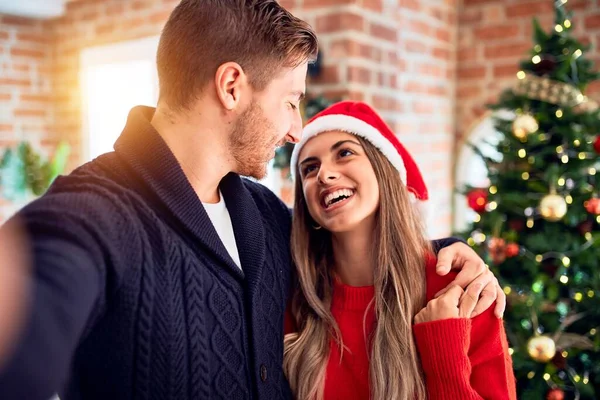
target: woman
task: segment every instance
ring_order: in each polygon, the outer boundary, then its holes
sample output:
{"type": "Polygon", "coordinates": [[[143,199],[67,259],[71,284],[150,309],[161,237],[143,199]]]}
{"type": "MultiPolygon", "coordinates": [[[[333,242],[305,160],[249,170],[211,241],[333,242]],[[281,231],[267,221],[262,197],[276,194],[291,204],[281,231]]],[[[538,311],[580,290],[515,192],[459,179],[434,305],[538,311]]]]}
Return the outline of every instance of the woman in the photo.
{"type": "Polygon", "coordinates": [[[474,318],[469,318],[477,301],[464,294],[460,287],[455,286],[437,298],[435,294],[451,282],[454,276],[439,277],[435,272],[435,259],[429,242],[424,236],[420,215],[414,208],[427,199],[427,190],[416,164],[391,131],[373,109],[363,103],[343,102],[334,105],[314,117],[305,127],[302,141],[296,145],[292,157],[292,169],[296,183],[292,243],[293,256],[297,267],[299,284],[294,295],[286,323],[284,366],[291,387],[297,399],[454,399],[516,399],[512,367],[502,321],[494,316],[492,308],[474,318]]]}

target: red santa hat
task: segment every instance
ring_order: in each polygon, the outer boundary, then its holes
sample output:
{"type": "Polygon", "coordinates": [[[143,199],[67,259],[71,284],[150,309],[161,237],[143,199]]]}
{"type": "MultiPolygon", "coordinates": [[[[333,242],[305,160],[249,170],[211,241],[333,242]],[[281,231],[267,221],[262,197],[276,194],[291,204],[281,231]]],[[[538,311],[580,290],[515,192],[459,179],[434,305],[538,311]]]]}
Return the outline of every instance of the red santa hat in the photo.
{"type": "Polygon", "coordinates": [[[301,141],[294,146],[291,158],[291,168],[292,176],[295,177],[299,153],[304,145],[312,138],[321,133],[333,131],[343,131],[359,136],[367,140],[381,152],[399,172],[400,176],[424,217],[428,215],[427,203],[429,199],[428,190],[418,167],[411,155],[400,142],[394,133],[373,108],[362,102],[348,101],[342,101],[331,106],[317,114],[305,125],[301,141]]]}

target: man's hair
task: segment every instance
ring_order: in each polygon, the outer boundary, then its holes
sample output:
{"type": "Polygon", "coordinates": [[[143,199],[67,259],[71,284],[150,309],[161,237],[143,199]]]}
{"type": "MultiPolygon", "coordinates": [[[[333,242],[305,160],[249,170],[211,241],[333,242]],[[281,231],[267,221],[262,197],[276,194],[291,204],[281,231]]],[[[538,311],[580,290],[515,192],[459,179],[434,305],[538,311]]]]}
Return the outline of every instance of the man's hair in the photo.
{"type": "Polygon", "coordinates": [[[160,92],[160,98],[174,111],[187,109],[205,87],[213,78],[219,66],[227,62],[237,62],[248,76],[251,84],[258,91],[263,90],[282,67],[293,68],[305,62],[315,61],[318,49],[316,34],[306,22],[294,16],[278,4],[276,0],[182,0],[171,14],[162,32],[157,54],[157,64],[160,92]]]}

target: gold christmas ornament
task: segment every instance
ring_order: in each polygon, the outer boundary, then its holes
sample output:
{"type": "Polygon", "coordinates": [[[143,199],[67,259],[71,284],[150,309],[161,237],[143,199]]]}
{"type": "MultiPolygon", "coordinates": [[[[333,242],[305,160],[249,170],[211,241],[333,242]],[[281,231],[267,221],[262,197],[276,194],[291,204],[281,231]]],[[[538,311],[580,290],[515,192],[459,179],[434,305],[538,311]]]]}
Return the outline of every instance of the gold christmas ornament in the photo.
{"type": "Polygon", "coordinates": [[[513,122],[512,126],[512,130],[515,137],[519,139],[523,139],[528,135],[535,132],[539,129],[539,125],[536,119],[532,115],[528,114],[524,114],[518,116],[513,122]]]}
{"type": "Polygon", "coordinates": [[[540,212],[543,218],[549,221],[554,222],[558,221],[564,217],[567,211],[567,205],[566,201],[562,196],[555,194],[549,194],[544,197],[541,201],[539,207],[540,212]]]}
{"type": "Polygon", "coordinates": [[[535,336],[530,339],[527,344],[527,350],[530,357],[535,361],[544,363],[549,361],[555,356],[556,352],[556,345],[553,339],[547,336],[539,335],[540,336],[535,336]]]}

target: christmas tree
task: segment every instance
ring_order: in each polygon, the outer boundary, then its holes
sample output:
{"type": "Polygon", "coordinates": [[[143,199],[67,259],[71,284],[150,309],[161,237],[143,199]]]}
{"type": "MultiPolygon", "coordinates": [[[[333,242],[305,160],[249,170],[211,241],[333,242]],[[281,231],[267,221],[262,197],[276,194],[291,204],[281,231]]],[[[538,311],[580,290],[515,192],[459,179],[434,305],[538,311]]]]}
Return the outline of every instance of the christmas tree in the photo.
{"type": "Polygon", "coordinates": [[[554,27],[548,33],[534,20],[534,44],[530,57],[522,62],[513,87],[504,91],[496,104],[489,105],[500,140],[486,144],[496,148],[499,158],[475,149],[488,166],[489,188],[463,187],[469,205],[474,211],[474,221],[464,234],[470,244],[487,262],[499,279],[507,296],[507,309],[504,317],[517,381],[519,400],[600,399],[600,218],[600,202],[596,179],[600,149],[600,114],[597,103],[585,96],[585,88],[600,77],[584,54],[587,48],[571,35],[572,17],[565,9],[566,0],[557,0],[555,4],[556,18],[554,27]]]}

